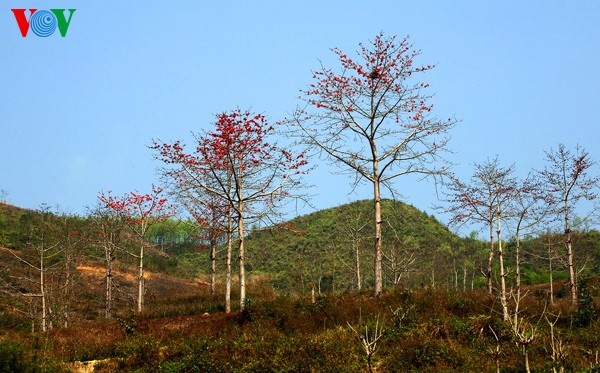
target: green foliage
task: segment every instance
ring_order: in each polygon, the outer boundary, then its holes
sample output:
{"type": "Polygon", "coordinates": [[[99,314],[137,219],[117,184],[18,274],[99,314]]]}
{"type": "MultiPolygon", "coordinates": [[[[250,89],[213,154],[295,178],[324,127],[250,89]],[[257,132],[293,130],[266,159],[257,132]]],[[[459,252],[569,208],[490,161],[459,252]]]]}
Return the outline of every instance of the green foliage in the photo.
{"type": "Polygon", "coordinates": [[[118,323],[123,329],[127,335],[132,335],[136,333],[137,327],[137,321],[133,309],[130,309],[129,316],[125,319],[116,316],[116,320],[118,323]]]}
{"type": "Polygon", "coordinates": [[[24,348],[19,344],[11,341],[0,340],[0,372],[28,372],[35,371],[27,364],[26,360],[24,348]]]}
{"type": "Polygon", "coordinates": [[[144,367],[147,369],[153,369],[159,360],[160,348],[160,343],[152,337],[146,336],[140,336],[123,342],[119,347],[117,352],[121,357],[119,363],[121,368],[132,367],[144,367]]]}
{"type": "Polygon", "coordinates": [[[588,288],[588,283],[589,279],[585,278],[580,278],[578,286],[578,303],[577,310],[573,318],[573,322],[576,326],[585,328],[598,318],[598,313],[595,306],[593,298],[588,288]]]}
{"type": "Polygon", "coordinates": [[[163,245],[173,245],[184,244],[197,241],[200,232],[197,226],[193,221],[170,218],[171,219],[164,220],[152,225],[147,232],[147,240],[160,246],[163,245]]]}
{"type": "Polygon", "coordinates": [[[0,324],[3,328],[16,330],[21,331],[26,331],[31,330],[31,322],[20,317],[12,313],[8,312],[0,312],[0,324]]]}
{"type": "MultiPolygon", "coordinates": [[[[272,274],[273,284],[279,291],[308,293],[313,284],[323,293],[339,290],[356,290],[355,274],[352,270],[355,260],[355,247],[359,248],[363,279],[363,285],[367,286],[372,280],[373,212],[374,205],[372,200],[364,200],[298,217],[282,225],[252,232],[246,240],[247,249],[247,261],[256,270],[272,274]]],[[[412,275],[408,276],[408,269],[403,269],[404,278],[409,278],[402,285],[414,285],[424,282],[431,270],[423,270],[426,265],[452,262],[452,258],[457,258],[463,250],[465,254],[476,247],[477,242],[469,242],[456,236],[433,217],[409,205],[394,200],[382,200],[383,221],[382,228],[384,251],[390,258],[395,257],[399,264],[402,258],[413,256],[416,260],[415,268],[410,268],[412,275]]],[[[437,271],[448,271],[449,267],[437,265],[437,271]]],[[[393,286],[391,277],[387,277],[387,286],[393,286]]]]}
{"type": "Polygon", "coordinates": [[[0,339],[0,372],[39,373],[37,372],[57,373],[66,371],[57,360],[50,356],[46,356],[46,352],[42,346],[34,345],[33,350],[22,344],[14,341],[4,339],[0,339]]]}

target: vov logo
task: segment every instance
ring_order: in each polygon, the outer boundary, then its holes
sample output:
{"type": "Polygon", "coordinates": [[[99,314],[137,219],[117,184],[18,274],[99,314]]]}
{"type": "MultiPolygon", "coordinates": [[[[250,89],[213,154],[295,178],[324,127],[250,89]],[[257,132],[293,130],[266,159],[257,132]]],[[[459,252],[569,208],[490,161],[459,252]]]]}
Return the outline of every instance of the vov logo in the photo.
{"type": "Polygon", "coordinates": [[[14,15],[22,36],[27,37],[29,29],[30,30],[39,37],[47,37],[53,34],[56,30],[58,28],[62,37],[66,36],[69,27],[74,13],[77,9],[68,9],[69,13],[68,20],[65,16],[65,9],[55,9],[45,10],[29,9],[29,18],[26,17],[26,9],[11,9],[14,15]]]}

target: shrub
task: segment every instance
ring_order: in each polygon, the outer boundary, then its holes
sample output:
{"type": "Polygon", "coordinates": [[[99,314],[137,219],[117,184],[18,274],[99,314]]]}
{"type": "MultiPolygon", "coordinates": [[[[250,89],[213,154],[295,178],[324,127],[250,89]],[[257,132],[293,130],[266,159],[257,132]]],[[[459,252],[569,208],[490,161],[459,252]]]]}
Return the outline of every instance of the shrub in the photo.
{"type": "Polygon", "coordinates": [[[25,353],[21,345],[11,341],[0,341],[0,372],[22,372],[33,371],[28,365],[25,357],[25,353]]]}
{"type": "Polygon", "coordinates": [[[577,310],[574,315],[573,320],[574,325],[580,327],[586,327],[590,325],[593,321],[597,319],[597,312],[595,307],[593,298],[588,290],[588,279],[581,279],[577,289],[579,290],[578,297],[578,305],[577,310]]]}

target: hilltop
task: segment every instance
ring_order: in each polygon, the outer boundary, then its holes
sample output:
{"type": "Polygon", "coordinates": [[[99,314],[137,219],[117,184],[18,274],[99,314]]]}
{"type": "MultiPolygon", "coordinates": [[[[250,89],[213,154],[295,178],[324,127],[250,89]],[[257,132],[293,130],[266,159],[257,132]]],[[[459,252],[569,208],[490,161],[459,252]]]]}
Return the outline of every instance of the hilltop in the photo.
{"type": "MultiPolygon", "coordinates": [[[[274,284],[277,289],[305,290],[315,284],[322,291],[357,289],[356,272],[356,263],[358,257],[363,285],[367,285],[372,281],[373,213],[373,200],[362,200],[300,216],[276,226],[254,231],[247,239],[248,255],[247,263],[252,270],[268,273],[274,276],[274,284]]],[[[451,232],[433,216],[427,214],[410,205],[395,200],[382,200],[383,221],[382,226],[384,262],[387,267],[387,287],[401,284],[405,286],[424,283],[435,285],[436,280],[429,278],[432,272],[439,278],[447,276],[446,269],[435,267],[466,251],[477,250],[478,243],[460,238],[451,232]]]]}

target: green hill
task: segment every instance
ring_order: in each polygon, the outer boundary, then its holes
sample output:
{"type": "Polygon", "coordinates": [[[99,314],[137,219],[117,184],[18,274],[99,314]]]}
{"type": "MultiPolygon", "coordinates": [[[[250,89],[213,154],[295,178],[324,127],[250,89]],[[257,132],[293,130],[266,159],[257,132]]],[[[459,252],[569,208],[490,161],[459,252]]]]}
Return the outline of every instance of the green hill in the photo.
{"type": "MultiPolygon", "coordinates": [[[[274,286],[279,290],[307,292],[313,285],[322,292],[328,291],[357,289],[356,261],[360,262],[361,286],[368,287],[372,281],[373,256],[372,252],[374,232],[372,222],[373,200],[362,200],[337,207],[318,211],[307,215],[298,217],[272,228],[255,231],[246,240],[249,269],[274,275],[274,286]]],[[[384,271],[386,287],[417,285],[437,286],[440,280],[448,283],[453,261],[467,251],[479,250],[480,244],[460,238],[451,232],[435,218],[409,205],[397,201],[382,200],[383,220],[382,227],[383,233],[384,271]]]]}

